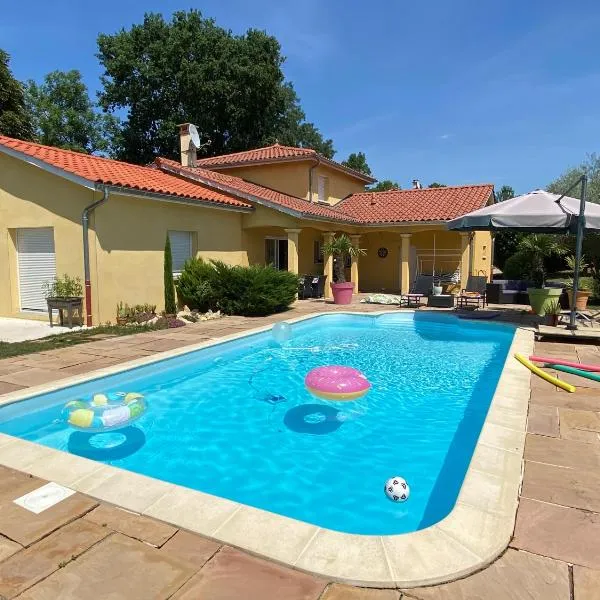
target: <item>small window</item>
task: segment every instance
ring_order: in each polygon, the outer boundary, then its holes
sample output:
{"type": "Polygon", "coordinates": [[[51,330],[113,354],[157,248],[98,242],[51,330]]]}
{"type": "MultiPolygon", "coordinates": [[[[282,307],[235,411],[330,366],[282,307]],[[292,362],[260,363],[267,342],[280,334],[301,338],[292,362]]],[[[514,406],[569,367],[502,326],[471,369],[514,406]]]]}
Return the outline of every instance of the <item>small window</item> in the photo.
{"type": "Polygon", "coordinates": [[[328,177],[324,176],[318,176],[318,198],[319,202],[328,202],[328,177]]]}
{"type": "Polygon", "coordinates": [[[314,264],[324,264],[323,247],[323,242],[320,240],[314,240],[314,251],[313,249],[314,256],[314,264]]]}
{"type": "Polygon", "coordinates": [[[171,247],[172,259],[173,273],[180,273],[183,269],[185,262],[192,257],[192,232],[184,231],[169,231],[168,233],[171,247]]]}

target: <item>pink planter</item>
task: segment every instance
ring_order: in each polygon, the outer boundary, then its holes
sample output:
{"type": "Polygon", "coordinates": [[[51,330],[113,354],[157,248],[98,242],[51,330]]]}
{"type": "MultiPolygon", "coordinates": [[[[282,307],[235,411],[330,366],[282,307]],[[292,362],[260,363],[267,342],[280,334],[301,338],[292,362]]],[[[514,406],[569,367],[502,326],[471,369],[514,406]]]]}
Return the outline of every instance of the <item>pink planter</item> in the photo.
{"type": "Polygon", "coordinates": [[[333,294],[335,304],[339,304],[346,305],[351,304],[354,288],[354,284],[351,282],[347,282],[343,283],[330,283],[333,294]]]}

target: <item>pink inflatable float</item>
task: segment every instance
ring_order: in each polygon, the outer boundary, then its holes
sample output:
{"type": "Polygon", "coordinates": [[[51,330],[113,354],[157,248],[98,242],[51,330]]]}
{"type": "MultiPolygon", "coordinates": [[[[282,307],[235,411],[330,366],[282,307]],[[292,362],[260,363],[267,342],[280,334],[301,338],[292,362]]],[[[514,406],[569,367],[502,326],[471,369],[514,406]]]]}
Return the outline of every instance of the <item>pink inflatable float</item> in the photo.
{"type": "Polygon", "coordinates": [[[355,400],[365,395],[369,390],[371,385],[363,373],[353,368],[344,366],[331,365],[313,369],[306,376],[305,381],[305,385],[309,392],[318,397],[326,400],[343,401],[355,400]]]}

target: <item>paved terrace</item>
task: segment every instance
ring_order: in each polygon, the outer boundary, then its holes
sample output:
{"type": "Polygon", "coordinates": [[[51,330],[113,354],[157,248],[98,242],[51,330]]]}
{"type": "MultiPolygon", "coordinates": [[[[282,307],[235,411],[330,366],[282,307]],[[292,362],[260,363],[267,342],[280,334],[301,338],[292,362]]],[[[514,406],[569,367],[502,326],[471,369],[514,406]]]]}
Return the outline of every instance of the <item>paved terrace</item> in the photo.
{"type": "MultiPolygon", "coordinates": [[[[158,521],[116,508],[78,493],[36,516],[11,501],[43,485],[44,481],[21,472],[0,467],[0,598],[31,600],[157,599],[198,600],[395,600],[411,598],[425,600],[600,600],[600,383],[577,378],[578,392],[570,395],[533,376],[525,450],[524,477],[513,540],[504,554],[489,567],[467,578],[439,586],[406,590],[369,590],[337,584],[281,566],[158,521]]],[[[282,315],[257,319],[234,317],[191,325],[179,329],[144,333],[120,338],[107,338],[80,346],[0,361],[0,390],[1,394],[141,357],[316,311],[337,309],[321,302],[300,302],[293,310],[282,315]]],[[[600,362],[600,346],[537,342],[536,353],[585,362],[600,362]]],[[[351,308],[372,311],[386,307],[360,305],[351,308]]],[[[516,319],[528,320],[516,313],[516,319]]]]}

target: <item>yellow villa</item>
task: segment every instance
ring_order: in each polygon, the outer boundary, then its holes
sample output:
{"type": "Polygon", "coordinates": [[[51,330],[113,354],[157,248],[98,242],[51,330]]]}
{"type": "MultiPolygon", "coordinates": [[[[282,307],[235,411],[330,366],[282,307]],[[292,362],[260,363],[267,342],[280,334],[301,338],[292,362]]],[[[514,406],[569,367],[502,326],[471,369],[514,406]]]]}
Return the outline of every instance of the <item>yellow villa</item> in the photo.
{"type": "Polygon", "coordinates": [[[317,154],[314,150],[279,145],[197,160],[187,124],[180,126],[181,161],[157,158],[151,166],[139,166],[0,136],[0,276],[3,282],[0,292],[0,316],[43,318],[47,314],[42,284],[63,272],[86,281],[86,323],[95,325],[115,320],[115,307],[118,302],[163,304],[163,251],[166,234],[170,236],[175,275],[187,259],[193,256],[223,260],[231,264],[268,264],[300,274],[326,274],[328,283],[333,280],[333,260],[323,259],[320,249],[325,239],[345,231],[367,253],[348,265],[348,276],[357,291],[408,293],[417,275],[434,273],[464,289],[470,274],[491,277],[492,244],[489,232],[457,233],[446,230],[447,221],[495,201],[492,184],[425,189],[396,190],[375,193],[364,190],[374,179],[317,154]]]}

